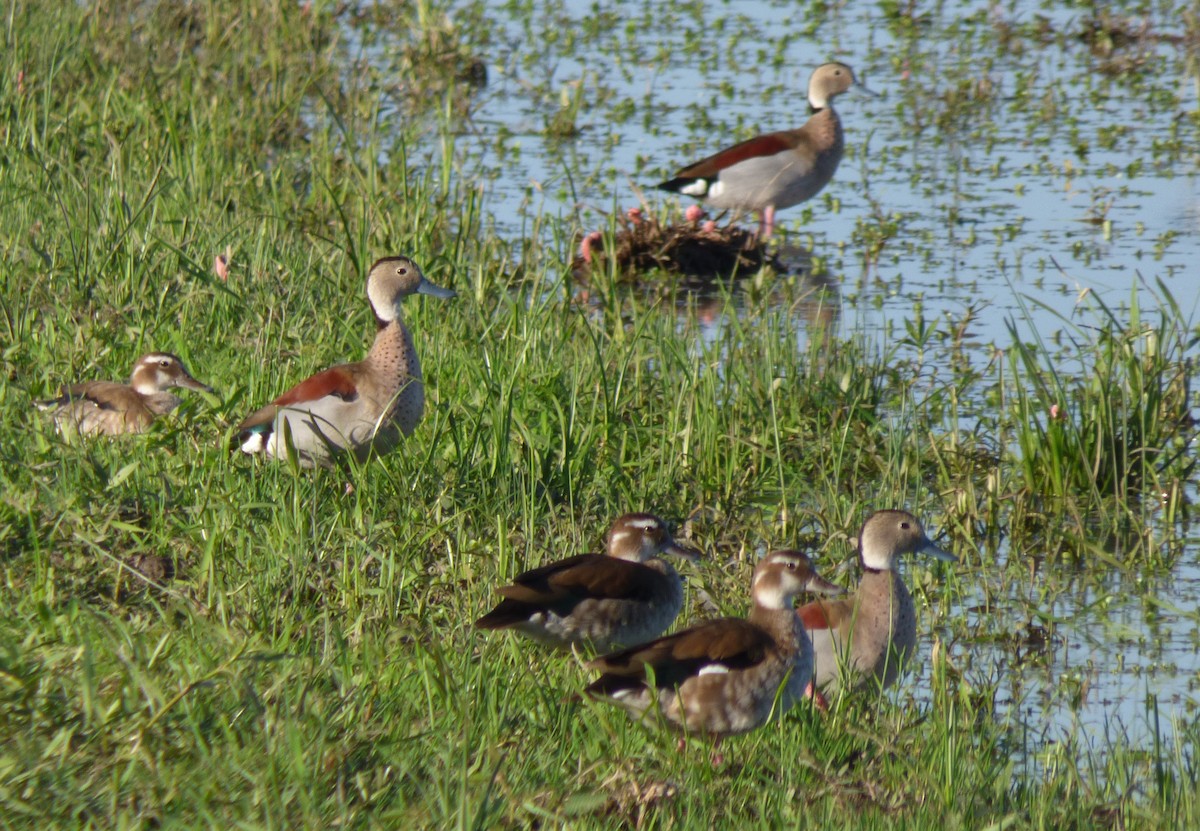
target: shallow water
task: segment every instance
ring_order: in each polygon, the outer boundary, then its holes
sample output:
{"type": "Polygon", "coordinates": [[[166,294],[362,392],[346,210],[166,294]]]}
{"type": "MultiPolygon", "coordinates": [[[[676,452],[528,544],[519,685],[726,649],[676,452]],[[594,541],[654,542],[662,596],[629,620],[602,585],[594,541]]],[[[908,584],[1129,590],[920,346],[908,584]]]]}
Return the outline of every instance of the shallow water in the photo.
{"type": "MultiPolygon", "coordinates": [[[[1088,11],[1059,3],[938,3],[909,19],[887,4],[848,3],[820,19],[824,5],[772,2],[654,3],[528,0],[490,9],[489,84],[472,100],[468,129],[453,145],[458,174],[480,182],[498,231],[516,237],[554,217],[580,230],[607,226],[606,214],[646,202],[653,211],[689,203],[649,189],[682,165],[762,130],[798,126],[808,115],[803,93],[813,67],[830,58],[846,61],[875,94],[844,95],[836,102],[846,127],[847,155],[831,186],[807,204],[780,213],[785,245],[811,251],[835,287],[843,327],[876,335],[882,346],[895,345],[918,304],[925,319],[948,327],[972,314],[965,336],[980,362],[1010,342],[1009,320],[1024,339],[1098,321],[1095,299],[1116,310],[1127,306],[1134,290],[1148,304],[1159,279],[1192,321],[1200,303],[1200,175],[1197,170],[1197,81],[1187,74],[1183,6],[1167,2],[1145,4],[1123,29],[1099,37],[1116,48],[1086,44],[1088,11]],[[550,123],[572,123],[578,132],[566,139],[551,134],[550,123]],[[895,226],[887,239],[877,234],[884,221],[895,226]]],[[[1171,573],[1135,578],[1124,572],[1054,577],[1054,591],[1037,598],[1038,582],[989,586],[987,571],[960,570],[961,600],[947,615],[956,625],[945,635],[951,663],[981,687],[994,686],[997,711],[1020,719],[1036,747],[1069,739],[1084,749],[1114,732],[1143,743],[1196,708],[1200,636],[1200,540],[1193,540],[1171,573]]],[[[738,308],[705,304],[697,337],[711,337],[738,308]]]]}

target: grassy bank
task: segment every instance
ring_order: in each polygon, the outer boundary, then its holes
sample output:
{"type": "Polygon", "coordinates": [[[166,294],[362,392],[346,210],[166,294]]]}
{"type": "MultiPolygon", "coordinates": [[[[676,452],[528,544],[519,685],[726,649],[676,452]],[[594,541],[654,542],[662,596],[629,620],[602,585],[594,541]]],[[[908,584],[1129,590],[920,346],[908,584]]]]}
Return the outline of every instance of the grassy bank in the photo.
{"type": "Polygon", "coordinates": [[[1131,579],[1163,576],[1181,556],[1190,423],[1191,325],[1162,290],[1156,308],[1119,313],[1099,306],[1071,344],[1044,343],[1016,322],[1006,353],[971,363],[952,327],[919,321],[884,345],[845,329],[795,336],[811,298],[789,283],[737,295],[745,309],[709,331],[694,297],[630,291],[597,279],[585,304],[564,285],[574,228],[555,228],[558,248],[496,235],[479,187],[455,169],[463,115],[477,89],[463,35],[431,7],[382,11],[372,25],[408,35],[396,67],[363,66],[349,34],[370,23],[326,4],[275,3],[244,14],[199,4],[14,3],[5,19],[0,64],[0,485],[0,822],[14,827],[645,826],[779,825],[870,828],[1196,827],[1196,727],[1176,724],[1170,742],[1086,748],[1038,741],[1004,706],[997,671],[946,657],[978,636],[961,604],[982,581],[999,593],[1034,594],[1028,552],[1050,565],[1098,558],[1131,579]],[[828,577],[851,554],[850,540],[867,511],[893,505],[915,510],[964,561],[957,569],[913,572],[930,691],[909,685],[881,699],[842,702],[828,717],[804,711],[724,746],[725,763],[713,767],[708,745],[642,729],[614,710],[574,698],[589,676],[574,660],[470,629],[500,583],[525,566],[595,547],[613,515],[646,508],[674,519],[709,558],[690,568],[687,618],[744,611],[752,562],[767,546],[808,545],[828,577]],[[410,253],[435,281],[458,289],[457,301],[410,300],[406,310],[429,386],[426,421],[396,454],[346,470],[304,473],[231,454],[232,425],[310,371],[362,354],[373,330],[361,288],[368,263],[387,253],[410,253]],[[174,350],[215,394],[197,394],[147,436],[112,442],[65,440],[29,406],[69,378],[120,377],[148,349],[174,350]],[[169,559],[174,575],[139,572],[152,557],[169,559]],[[228,252],[229,276],[216,276],[212,260],[228,252]]]}

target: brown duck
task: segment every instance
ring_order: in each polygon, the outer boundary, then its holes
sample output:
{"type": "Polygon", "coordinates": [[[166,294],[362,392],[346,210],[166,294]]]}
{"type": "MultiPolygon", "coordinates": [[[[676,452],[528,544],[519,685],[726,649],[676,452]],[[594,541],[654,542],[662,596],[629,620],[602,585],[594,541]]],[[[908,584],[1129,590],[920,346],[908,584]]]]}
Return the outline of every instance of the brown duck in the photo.
{"type": "Polygon", "coordinates": [[[506,598],[474,624],[481,629],[514,629],[540,642],[562,649],[587,642],[600,651],[655,637],[665,631],[678,614],[683,604],[683,583],[675,569],[658,555],[671,554],[694,560],[700,552],[675,542],[662,519],[647,513],[629,513],[616,518],[609,532],[606,554],[582,554],[524,572],[497,592],[506,598]]]}
{"type": "Polygon", "coordinates": [[[156,418],[169,412],[181,403],[181,399],[169,391],[175,387],[210,392],[211,388],[195,379],[187,370],[179,357],[169,353],[153,352],[142,356],[135,364],[128,384],[105,381],[92,381],[62,386],[59,397],[36,402],[39,408],[52,413],[52,417],[59,428],[72,428],[85,435],[119,435],[145,432],[156,418]]]}

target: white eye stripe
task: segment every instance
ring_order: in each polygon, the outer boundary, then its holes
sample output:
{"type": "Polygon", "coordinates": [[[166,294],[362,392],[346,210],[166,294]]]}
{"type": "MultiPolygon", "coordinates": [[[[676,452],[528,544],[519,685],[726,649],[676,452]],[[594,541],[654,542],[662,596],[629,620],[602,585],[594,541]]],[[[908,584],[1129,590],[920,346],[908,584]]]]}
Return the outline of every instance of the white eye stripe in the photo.
{"type": "Polygon", "coordinates": [[[629,521],[627,525],[642,530],[648,530],[656,528],[659,526],[659,522],[653,518],[643,518],[629,521]]]}
{"type": "Polygon", "coordinates": [[[712,664],[701,667],[697,674],[699,676],[709,675],[728,674],[730,671],[728,667],[718,664],[712,664]]]}

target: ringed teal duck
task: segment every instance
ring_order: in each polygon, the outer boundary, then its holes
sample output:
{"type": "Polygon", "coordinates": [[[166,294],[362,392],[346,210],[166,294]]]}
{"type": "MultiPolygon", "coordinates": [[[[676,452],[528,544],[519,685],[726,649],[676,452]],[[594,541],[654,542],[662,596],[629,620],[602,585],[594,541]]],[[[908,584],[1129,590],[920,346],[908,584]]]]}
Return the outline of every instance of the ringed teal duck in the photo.
{"type": "Polygon", "coordinates": [[[135,364],[128,384],[104,381],[92,381],[62,386],[59,397],[36,402],[40,409],[50,411],[59,429],[70,427],[85,435],[115,435],[139,433],[146,431],[156,417],[168,413],[181,403],[181,398],[168,391],[174,387],[211,392],[211,388],[195,379],[188,371],[179,357],[169,353],[153,352],[142,356],[135,364]]]}
{"type": "Polygon", "coordinates": [[[333,367],[309,377],[249,416],[236,428],[242,452],[270,457],[286,457],[290,445],[302,466],[329,465],[334,457],[345,451],[363,460],[370,452],[386,453],[414,430],[423,415],[424,391],[421,369],[411,334],[400,319],[402,298],[417,293],[445,299],[456,296],[455,292],[430,283],[412,259],[402,256],[379,259],[370,267],[365,290],[376,321],[376,335],[372,346],[364,360],[333,367]]]}
{"type": "Polygon", "coordinates": [[[663,520],[649,513],[628,513],[617,518],[609,530],[606,554],[582,554],[521,573],[512,583],[497,590],[504,599],[490,612],[477,620],[475,626],[482,629],[514,629],[544,644],[563,649],[588,642],[599,651],[648,640],[664,632],[681,610],[684,597],[682,580],[672,565],[658,556],[665,553],[695,560],[701,552],[675,542],[663,520]]]}
{"type": "Polygon", "coordinates": [[[805,554],[785,549],[768,554],[756,567],[752,585],[753,604],[747,619],[725,618],[708,621],[660,639],[594,659],[587,665],[603,674],[585,689],[586,694],[618,704],[643,721],[652,721],[657,713],[673,726],[718,737],[746,732],[766,723],[782,690],[782,707],[798,699],[810,681],[812,665],[811,644],[793,607],[793,598],[802,591],[839,592],[837,587],[820,577],[805,554]]]}
{"type": "Polygon", "coordinates": [[[814,71],[808,86],[808,100],[813,114],[802,127],[758,136],[720,151],[679,171],[674,178],[656,185],[661,189],[699,198],[714,208],[761,212],[760,238],[766,239],[773,233],[776,210],[793,206],[811,198],[831,180],[843,156],[844,138],[841,120],[832,105],[833,99],[856,83],[851,67],[834,61],[822,65],[814,71]]]}
{"type": "Polygon", "coordinates": [[[897,570],[898,557],[910,553],[925,554],[946,562],[956,562],[957,558],[931,542],[919,520],[909,512],[898,510],[880,510],[867,517],[859,536],[859,554],[864,572],[856,591],[844,599],[812,601],[796,611],[812,641],[815,659],[814,685],[825,693],[835,693],[845,685],[852,687],[871,685],[885,688],[895,682],[916,647],[916,616],[912,597],[897,570]]]}

